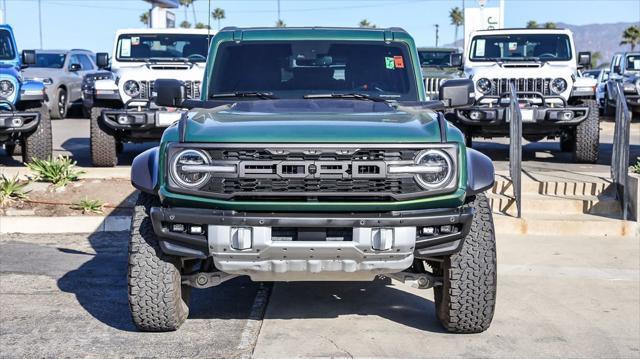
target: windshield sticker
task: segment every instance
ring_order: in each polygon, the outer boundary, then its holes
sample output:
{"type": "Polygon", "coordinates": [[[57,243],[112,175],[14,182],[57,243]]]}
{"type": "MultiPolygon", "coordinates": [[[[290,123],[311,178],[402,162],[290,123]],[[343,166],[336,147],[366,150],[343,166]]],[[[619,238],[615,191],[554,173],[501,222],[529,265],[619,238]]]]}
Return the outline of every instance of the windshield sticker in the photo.
{"type": "Polygon", "coordinates": [[[385,60],[386,68],[391,70],[395,69],[395,65],[394,58],[392,57],[385,57],[385,60]]]}
{"type": "Polygon", "coordinates": [[[394,56],[394,63],[395,67],[401,69],[405,67],[404,65],[404,61],[402,56],[394,56]]]}
{"type": "Polygon", "coordinates": [[[131,44],[134,46],[138,46],[140,43],[140,37],[139,37],[135,36],[137,37],[131,37],[131,44]]]}
{"type": "Polygon", "coordinates": [[[484,39],[479,39],[476,41],[475,56],[478,57],[484,57],[485,55],[485,46],[486,40],[484,39]]]}
{"type": "Polygon", "coordinates": [[[131,39],[125,39],[127,38],[123,39],[122,38],[121,45],[120,55],[124,57],[130,57],[131,55],[131,39]]]}
{"type": "Polygon", "coordinates": [[[636,69],[640,69],[640,59],[634,59],[633,64],[634,64],[633,68],[636,69]]]}
{"type": "Polygon", "coordinates": [[[516,51],[518,47],[518,43],[516,42],[509,42],[508,47],[509,51],[516,51]]]}

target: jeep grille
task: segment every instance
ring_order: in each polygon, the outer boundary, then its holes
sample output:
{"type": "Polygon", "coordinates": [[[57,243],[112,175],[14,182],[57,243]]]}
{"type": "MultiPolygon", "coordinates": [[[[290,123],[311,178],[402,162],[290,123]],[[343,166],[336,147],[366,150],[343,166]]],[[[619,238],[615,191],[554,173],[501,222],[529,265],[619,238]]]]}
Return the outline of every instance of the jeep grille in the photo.
{"type": "MultiPolygon", "coordinates": [[[[200,95],[200,89],[201,81],[185,81],[186,93],[187,98],[192,99],[199,99],[200,95]]],[[[152,98],[152,95],[154,87],[154,81],[140,81],[140,93],[137,98],[148,99],[152,98]]]]}
{"type": "Polygon", "coordinates": [[[492,85],[492,89],[487,95],[499,96],[509,92],[509,83],[513,83],[517,92],[538,92],[545,96],[549,96],[552,95],[550,89],[550,82],[553,80],[549,78],[521,78],[499,79],[491,79],[492,85]]]}
{"type": "Polygon", "coordinates": [[[431,78],[427,77],[426,79],[425,77],[425,87],[426,95],[431,99],[438,99],[439,95],[439,88],[444,79],[445,78],[431,78]]]}

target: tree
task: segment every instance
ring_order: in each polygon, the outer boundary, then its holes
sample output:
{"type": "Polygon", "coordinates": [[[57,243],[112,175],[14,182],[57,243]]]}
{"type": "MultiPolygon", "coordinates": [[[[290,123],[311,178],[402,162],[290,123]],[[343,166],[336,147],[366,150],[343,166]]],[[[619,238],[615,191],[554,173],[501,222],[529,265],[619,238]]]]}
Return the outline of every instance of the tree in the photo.
{"type": "Polygon", "coordinates": [[[547,29],[556,29],[557,27],[557,25],[553,22],[547,22],[544,24],[544,28],[547,29]]]}
{"type": "Polygon", "coordinates": [[[621,46],[625,45],[629,45],[631,51],[634,51],[635,47],[640,44],[640,26],[631,26],[624,30],[622,36],[622,40],[620,43],[621,46]]]}
{"type": "Polygon", "coordinates": [[[287,26],[285,22],[284,24],[284,21],[280,19],[280,20],[277,21],[275,26],[278,27],[285,27],[287,26]]]}
{"type": "Polygon", "coordinates": [[[144,25],[149,26],[149,14],[150,13],[146,12],[142,14],[141,14],[139,18],[139,21],[143,23],[144,25]]]}
{"type": "Polygon", "coordinates": [[[590,68],[597,68],[598,63],[602,58],[602,53],[598,51],[594,52],[593,52],[591,56],[591,61],[590,68]]]}
{"type": "Polygon", "coordinates": [[[180,25],[181,28],[191,28],[191,23],[186,20],[185,20],[181,22],[180,25]]]}
{"type": "Polygon", "coordinates": [[[195,28],[198,29],[210,29],[210,27],[206,24],[199,22],[197,24],[196,22],[195,28]]]}
{"type": "Polygon", "coordinates": [[[455,26],[455,29],[454,42],[458,40],[458,33],[459,27],[463,25],[464,23],[464,16],[462,12],[459,7],[455,7],[450,11],[449,16],[451,20],[451,24],[455,26]]]}
{"type": "Polygon", "coordinates": [[[359,27],[364,28],[376,28],[376,25],[369,22],[367,19],[364,19],[359,22],[359,27]]]}
{"type": "Polygon", "coordinates": [[[225,13],[224,9],[219,8],[215,8],[211,15],[215,21],[216,20],[218,23],[218,30],[220,30],[220,23],[222,19],[225,19],[225,13]]]}
{"type": "Polygon", "coordinates": [[[182,24],[188,21],[188,17],[187,12],[190,5],[192,5],[192,4],[194,0],[179,0],[180,5],[184,7],[184,20],[181,24],[182,27],[182,24]]]}
{"type": "Polygon", "coordinates": [[[528,20],[526,27],[529,28],[537,28],[539,27],[538,23],[534,20],[530,20],[529,22],[528,20]]]}

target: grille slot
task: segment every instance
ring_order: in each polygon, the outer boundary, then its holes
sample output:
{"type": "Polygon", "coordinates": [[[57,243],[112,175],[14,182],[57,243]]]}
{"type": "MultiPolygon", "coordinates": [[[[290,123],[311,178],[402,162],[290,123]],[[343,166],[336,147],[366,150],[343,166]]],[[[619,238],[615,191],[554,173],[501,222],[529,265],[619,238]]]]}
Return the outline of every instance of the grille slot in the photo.
{"type": "Polygon", "coordinates": [[[550,88],[550,83],[552,79],[546,78],[521,78],[499,79],[495,78],[491,80],[492,84],[492,88],[489,95],[498,96],[509,92],[509,84],[514,83],[517,92],[538,92],[545,96],[549,96],[552,95],[550,88]]]}
{"type": "MultiPolygon", "coordinates": [[[[151,99],[153,94],[154,86],[155,81],[148,81],[140,81],[140,94],[135,98],[146,99],[151,99]]],[[[187,98],[192,99],[198,99],[200,96],[200,81],[185,81],[186,94],[187,98]]]]}

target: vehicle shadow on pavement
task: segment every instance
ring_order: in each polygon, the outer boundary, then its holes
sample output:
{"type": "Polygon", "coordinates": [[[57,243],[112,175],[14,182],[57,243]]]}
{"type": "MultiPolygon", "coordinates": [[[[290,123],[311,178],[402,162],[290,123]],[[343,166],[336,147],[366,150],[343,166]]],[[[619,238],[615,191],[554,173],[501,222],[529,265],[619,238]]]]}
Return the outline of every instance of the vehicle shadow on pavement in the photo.
{"type": "Polygon", "coordinates": [[[411,293],[414,289],[407,284],[393,282],[388,278],[379,278],[371,282],[292,282],[275,284],[264,319],[329,319],[352,315],[363,316],[377,316],[402,325],[425,331],[440,333],[446,332],[440,325],[435,314],[435,303],[425,297],[432,289],[416,291],[418,294],[411,293]]]}
{"type": "MultiPolygon", "coordinates": [[[[66,139],[61,145],[59,149],[54,148],[54,151],[61,151],[70,153],[70,157],[77,162],[78,166],[87,167],[91,167],[90,141],[88,137],[75,137],[66,139]]],[[[118,154],[118,166],[130,166],[135,157],[142,152],[150,148],[157,146],[159,142],[146,142],[144,143],[126,143],[122,152],[118,154]]]]}

